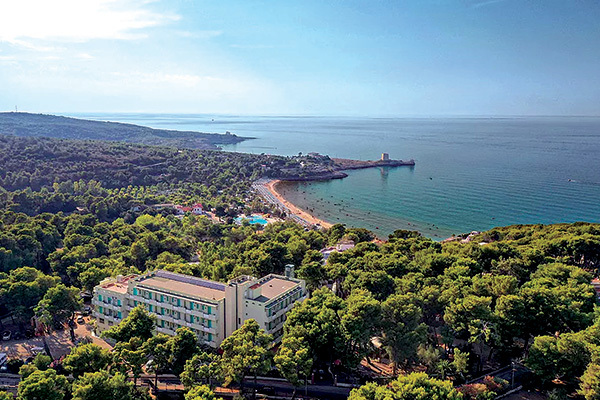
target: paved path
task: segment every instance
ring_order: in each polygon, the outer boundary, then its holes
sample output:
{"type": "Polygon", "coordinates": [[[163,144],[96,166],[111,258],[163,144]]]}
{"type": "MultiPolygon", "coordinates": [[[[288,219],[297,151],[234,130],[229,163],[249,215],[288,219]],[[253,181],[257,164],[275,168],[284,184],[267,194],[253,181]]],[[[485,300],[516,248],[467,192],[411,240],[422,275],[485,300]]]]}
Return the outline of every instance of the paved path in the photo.
{"type": "MultiPolygon", "coordinates": [[[[25,339],[4,341],[0,341],[0,353],[7,353],[8,358],[18,358],[25,359],[35,355],[31,349],[37,347],[43,347],[43,338],[40,336],[29,339],[25,339]]],[[[69,328],[66,327],[62,330],[54,331],[50,334],[46,336],[46,340],[50,349],[51,355],[55,360],[65,355],[70,353],[71,349],[75,345],[71,340],[69,328]]],[[[81,325],[78,324],[75,330],[75,334],[76,338],[89,337],[93,343],[100,345],[102,347],[110,349],[112,348],[108,343],[101,339],[92,335],[92,327],[88,323],[81,325]]],[[[90,321],[90,317],[86,317],[86,321],[90,321]]]]}

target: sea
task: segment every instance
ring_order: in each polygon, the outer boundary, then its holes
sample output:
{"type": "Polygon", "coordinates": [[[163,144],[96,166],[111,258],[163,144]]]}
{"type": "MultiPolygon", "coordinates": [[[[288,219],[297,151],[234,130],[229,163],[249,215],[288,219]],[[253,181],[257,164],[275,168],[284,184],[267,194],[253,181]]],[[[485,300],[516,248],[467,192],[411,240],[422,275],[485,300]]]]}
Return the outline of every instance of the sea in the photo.
{"type": "Polygon", "coordinates": [[[79,118],[124,122],[164,129],[187,130],[215,133],[229,132],[255,139],[223,147],[223,151],[288,155],[315,152],[333,157],[366,160],[378,159],[386,152],[392,159],[415,160],[415,167],[376,168],[348,171],[348,178],[317,182],[286,183],[282,188],[284,196],[299,207],[326,221],[367,228],[383,238],[396,229],[416,230],[436,240],[467,232],[487,230],[497,226],[516,224],[546,224],[577,221],[600,222],[600,117],[534,117],[376,118],[212,115],[204,114],[97,114],[70,114],[79,118]]]}

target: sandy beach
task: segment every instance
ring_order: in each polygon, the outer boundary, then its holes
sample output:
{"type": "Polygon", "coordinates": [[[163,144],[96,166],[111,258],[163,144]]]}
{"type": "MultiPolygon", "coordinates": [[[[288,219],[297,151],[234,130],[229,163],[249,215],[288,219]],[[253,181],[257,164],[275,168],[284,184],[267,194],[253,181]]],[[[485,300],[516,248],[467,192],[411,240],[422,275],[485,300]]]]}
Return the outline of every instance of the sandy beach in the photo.
{"type": "Polygon", "coordinates": [[[297,206],[285,199],[277,189],[278,184],[282,182],[279,180],[273,180],[268,182],[263,185],[270,193],[276,199],[282,204],[293,214],[297,216],[303,220],[311,224],[316,225],[318,224],[325,228],[328,228],[332,226],[332,224],[328,222],[318,218],[303,210],[297,207],[297,206]]]}

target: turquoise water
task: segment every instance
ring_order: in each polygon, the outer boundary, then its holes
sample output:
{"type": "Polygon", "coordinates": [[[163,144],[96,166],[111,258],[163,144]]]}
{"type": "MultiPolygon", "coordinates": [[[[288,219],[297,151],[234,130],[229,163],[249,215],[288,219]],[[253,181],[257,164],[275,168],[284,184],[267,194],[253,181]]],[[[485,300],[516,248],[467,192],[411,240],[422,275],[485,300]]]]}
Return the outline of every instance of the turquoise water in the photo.
{"type": "Polygon", "coordinates": [[[109,114],[80,115],[74,115],[79,117],[128,122],[160,128],[223,133],[227,130],[242,136],[252,136],[256,139],[225,147],[229,151],[290,155],[315,151],[335,157],[362,159],[377,159],[382,152],[388,152],[392,158],[414,158],[417,166],[349,171],[348,178],[333,181],[287,184],[284,189],[286,197],[299,206],[326,220],[371,229],[383,236],[395,229],[416,229],[433,238],[444,238],[454,234],[518,223],[549,223],[583,221],[600,222],[600,118],[559,117],[503,118],[340,118],[318,117],[254,117],[195,115],[109,114]]]}
{"type": "Polygon", "coordinates": [[[240,222],[244,221],[248,221],[251,224],[258,224],[265,225],[269,222],[268,221],[262,217],[257,215],[252,215],[245,218],[239,217],[235,218],[235,221],[240,222]]]}

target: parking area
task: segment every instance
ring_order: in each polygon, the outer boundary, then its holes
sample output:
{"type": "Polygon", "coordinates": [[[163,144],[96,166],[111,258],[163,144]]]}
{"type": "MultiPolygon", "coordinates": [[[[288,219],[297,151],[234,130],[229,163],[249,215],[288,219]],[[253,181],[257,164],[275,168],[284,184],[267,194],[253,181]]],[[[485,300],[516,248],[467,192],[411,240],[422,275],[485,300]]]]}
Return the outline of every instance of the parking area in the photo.
{"type": "MultiPolygon", "coordinates": [[[[70,352],[71,348],[75,346],[78,341],[87,336],[92,342],[110,350],[111,346],[103,340],[93,335],[93,331],[91,323],[94,320],[89,317],[84,317],[84,323],[76,325],[74,329],[76,342],[72,342],[69,328],[65,325],[63,329],[57,330],[53,330],[51,334],[46,335],[46,341],[50,350],[51,355],[54,359],[58,359],[70,352]]],[[[6,353],[9,359],[16,358],[25,359],[29,357],[35,356],[36,350],[44,346],[42,336],[37,336],[30,339],[24,338],[17,340],[0,341],[0,353],[6,353]]]]}

